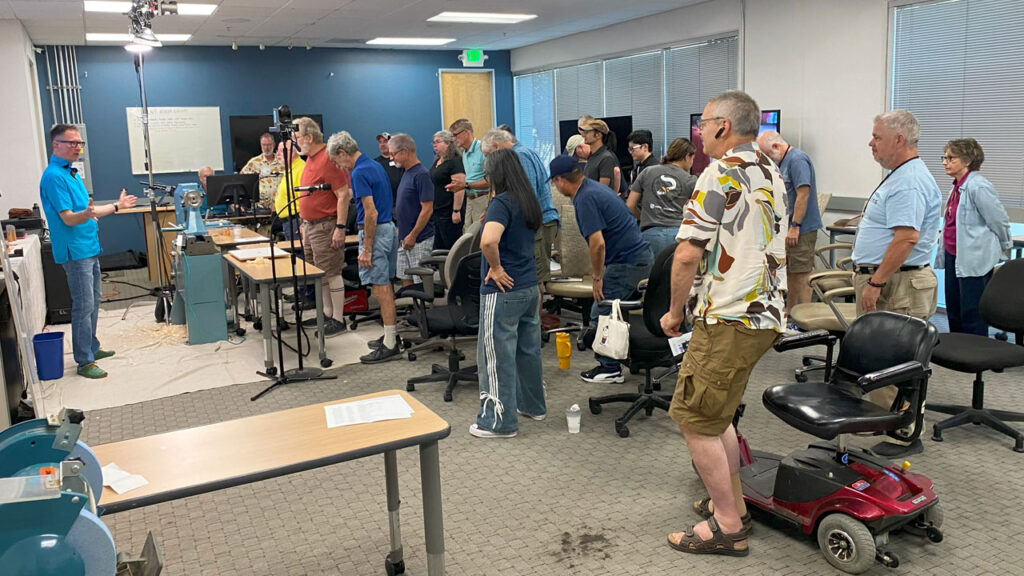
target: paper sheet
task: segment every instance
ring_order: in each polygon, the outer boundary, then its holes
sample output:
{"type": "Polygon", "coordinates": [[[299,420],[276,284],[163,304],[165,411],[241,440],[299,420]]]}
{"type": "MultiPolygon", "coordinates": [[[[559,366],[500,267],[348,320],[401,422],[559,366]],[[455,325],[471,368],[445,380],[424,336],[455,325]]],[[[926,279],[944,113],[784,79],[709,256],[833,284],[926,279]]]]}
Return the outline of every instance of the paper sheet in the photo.
{"type": "MultiPolygon", "coordinates": [[[[261,248],[235,249],[228,252],[237,259],[242,261],[251,260],[258,258],[265,258],[269,259],[271,256],[271,247],[263,247],[261,248]]],[[[287,252],[284,251],[275,247],[273,253],[275,257],[282,257],[287,256],[287,252]]]]}
{"type": "Polygon", "coordinates": [[[328,428],[396,419],[411,418],[413,411],[406,401],[399,395],[390,395],[381,397],[325,406],[325,412],[328,428]]]}
{"type": "Polygon", "coordinates": [[[110,463],[102,468],[103,481],[105,486],[109,486],[119,495],[131,490],[147,485],[148,481],[143,476],[135,474],[131,474],[123,470],[115,463],[110,463]]]}

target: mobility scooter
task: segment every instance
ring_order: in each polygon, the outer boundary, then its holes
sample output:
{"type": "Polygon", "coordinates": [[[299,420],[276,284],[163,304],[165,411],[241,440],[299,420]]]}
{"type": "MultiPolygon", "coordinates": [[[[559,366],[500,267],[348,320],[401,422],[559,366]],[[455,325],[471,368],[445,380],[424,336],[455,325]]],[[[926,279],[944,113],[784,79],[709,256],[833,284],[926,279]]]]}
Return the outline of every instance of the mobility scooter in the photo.
{"type": "MultiPolygon", "coordinates": [[[[766,408],[791,426],[829,442],[816,443],[785,456],[751,451],[740,435],[741,476],[746,504],[790,523],[808,535],[815,534],[822,554],[831,565],[854,575],[870,568],[876,560],[891,569],[899,565],[899,557],[887,547],[890,532],[901,530],[941,542],[942,509],[928,477],[908,471],[909,463],[897,465],[866,450],[847,446],[843,434],[886,434],[902,440],[915,440],[922,429],[923,405],[930,371],[927,363],[938,336],[935,327],[922,320],[889,312],[873,312],[860,317],[847,330],[835,368],[826,370],[824,382],[787,384],[767,388],[761,397],[766,408]],[[900,390],[892,411],[868,401],[863,394],[893,384],[900,390]],[[914,424],[911,434],[900,434],[914,424]]],[[[835,337],[822,330],[784,337],[774,347],[782,351],[823,344],[827,345],[827,359],[831,365],[835,337]]],[[[742,415],[742,405],[734,422],[742,415]]]]}

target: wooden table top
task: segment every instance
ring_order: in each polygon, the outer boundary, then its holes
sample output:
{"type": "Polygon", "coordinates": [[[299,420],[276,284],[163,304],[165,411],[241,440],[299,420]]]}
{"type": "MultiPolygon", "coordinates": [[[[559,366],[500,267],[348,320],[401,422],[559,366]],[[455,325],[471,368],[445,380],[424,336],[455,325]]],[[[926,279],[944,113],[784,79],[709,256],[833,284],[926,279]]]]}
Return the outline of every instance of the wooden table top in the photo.
{"type": "Polygon", "coordinates": [[[234,238],[233,228],[212,228],[207,230],[207,234],[211,241],[219,248],[225,246],[232,246],[242,244],[248,244],[255,239],[266,239],[266,237],[250,229],[242,227],[240,238],[234,238]]]}
{"type": "MultiPolygon", "coordinates": [[[[146,213],[150,212],[150,204],[140,205],[130,208],[120,210],[115,214],[129,214],[146,213]]],[[[162,205],[157,207],[157,212],[161,212],[174,211],[174,205],[162,205]]]]}
{"type": "Polygon", "coordinates": [[[275,477],[425,443],[447,437],[450,432],[449,424],[405,391],[389,390],[360,396],[92,447],[102,466],[113,462],[127,472],[142,475],[150,484],[121,495],[104,486],[99,503],[108,514],[275,477]],[[414,411],[411,418],[329,428],[326,424],[325,406],[389,395],[401,395],[414,411]]]}
{"type": "MultiPolygon", "coordinates": [[[[275,272],[272,268],[272,263],[270,259],[262,259],[243,261],[236,258],[228,253],[224,253],[223,257],[229,264],[251,280],[258,283],[267,282],[272,282],[275,274],[279,281],[291,275],[289,256],[285,254],[274,257],[275,272]]],[[[297,260],[297,273],[300,278],[316,278],[324,276],[325,272],[311,263],[305,263],[304,267],[301,255],[297,260]],[[305,277],[302,273],[305,268],[305,277]]],[[[265,243],[258,243],[251,246],[245,244],[245,249],[263,247],[270,247],[265,243]]]]}

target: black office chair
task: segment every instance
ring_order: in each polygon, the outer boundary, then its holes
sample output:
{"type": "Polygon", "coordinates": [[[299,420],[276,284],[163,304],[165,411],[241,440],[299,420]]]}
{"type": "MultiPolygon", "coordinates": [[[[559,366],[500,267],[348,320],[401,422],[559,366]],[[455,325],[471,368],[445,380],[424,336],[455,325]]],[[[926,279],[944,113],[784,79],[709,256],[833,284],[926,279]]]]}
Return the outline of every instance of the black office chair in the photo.
{"type": "MultiPolygon", "coordinates": [[[[826,382],[788,384],[773,386],[763,391],[762,402],[768,410],[795,428],[823,439],[832,439],[841,434],[873,432],[892,436],[904,441],[916,439],[920,433],[923,421],[921,405],[926,397],[928,377],[931,371],[928,364],[939,335],[934,326],[923,320],[891,312],[878,311],[864,314],[851,324],[845,335],[834,369],[826,369],[826,382]],[[901,411],[880,407],[866,398],[866,393],[887,385],[896,385],[900,391],[895,405],[910,404],[911,408],[901,411]],[[916,421],[911,437],[898,436],[896,431],[916,421]]],[[[775,349],[780,352],[812,345],[826,344],[830,361],[836,338],[823,329],[785,337],[775,344],[775,349]]]]}
{"type": "MultiPolygon", "coordinates": [[[[416,384],[432,382],[447,382],[443,398],[445,402],[451,402],[454,388],[459,381],[478,382],[477,366],[460,367],[462,352],[457,348],[456,336],[476,336],[478,328],[481,276],[481,252],[475,252],[464,257],[459,261],[455,275],[447,293],[447,305],[435,306],[426,309],[424,315],[426,330],[430,336],[441,336],[449,339],[448,367],[433,363],[431,374],[407,379],[407,391],[414,392],[416,384]]],[[[426,294],[420,294],[419,297],[426,298],[426,294]]]]}
{"type": "Polygon", "coordinates": [[[1021,291],[1024,284],[1024,260],[1009,260],[996,271],[983,293],[980,303],[980,313],[988,324],[1007,333],[1015,333],[1016,345],[979,335],[958,333],[942,334],[933,355],[933,363],[954,371],[975,374],[971,406],[928,403],[927,409],[953,416],[935,424],[933,428],[933,441],[943,441],[942,431],[968,423],[981,424],[1014,438],[1016,452],[1024,452],[1024,434],[1009,425],[1005,421],[1024,421],[1024,413],[988,409],[984,407],[984,382],[981,375],[986,371],[1001,371],[1007,368],[1024,366],[1024,296],[1021,291]]]}
{"type": "Polygon", "coordinates": [[[600,414],[603,404],[618,402],[631,402],[630,406],[624,414],[615,421],[615,431],[624,438],[629,436],[628,422],[642,410],[649,417],[656,408],[668,411],[671,394],[655,394],[655,387],[651,373],[654,368],[675,366],[678,361],[672,354],[667,338],[660,326],[661,317],[668,311],[671,297],[671,269],[676,246],[671,246],[664,249],[656,258],[649,277],[642,301],[622,301],[619,306],[624,311],[642,309],[641,315],[630,317],[629,359],[625,361],[632,373],[643,370],[645,377],[643,386],[637,385],[637,393],[623,393],[589,398],[589,407],[592,414],[600,414]]]}

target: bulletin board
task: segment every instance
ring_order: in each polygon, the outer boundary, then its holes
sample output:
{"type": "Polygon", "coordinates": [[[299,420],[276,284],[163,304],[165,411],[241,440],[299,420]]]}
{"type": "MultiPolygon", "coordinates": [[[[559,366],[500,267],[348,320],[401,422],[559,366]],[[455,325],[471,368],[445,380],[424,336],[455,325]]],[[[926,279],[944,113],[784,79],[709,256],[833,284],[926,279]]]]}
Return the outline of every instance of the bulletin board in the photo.
{"type": "MultiPolygon", "coordinates": [[[[195,172],[206,165],[217,171],[224,170],[219,107],[148,107],[150,143],[154,173],[170,173],[195,172]]],[[[142,109],[138,107],[127,107],[126,112],[132,170],[133,174],[146,174],[144,140],[141,113],[142,109]]]]}

